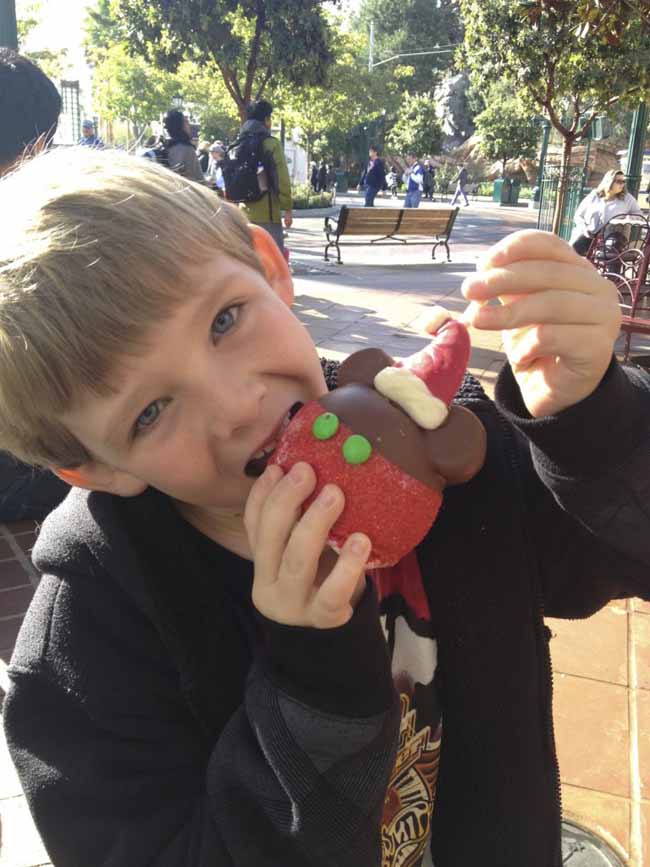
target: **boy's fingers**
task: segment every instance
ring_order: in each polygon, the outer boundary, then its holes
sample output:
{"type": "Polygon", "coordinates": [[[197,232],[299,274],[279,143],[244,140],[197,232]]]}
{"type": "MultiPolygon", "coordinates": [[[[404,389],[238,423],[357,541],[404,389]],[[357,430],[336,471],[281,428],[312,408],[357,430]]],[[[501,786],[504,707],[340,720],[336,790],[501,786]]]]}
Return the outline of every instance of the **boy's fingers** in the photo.
{"type": "Polygon", "coordinates": [[[576,292],[548,291],[543,293],[519,296],[515,299],[505,295],[501,305],[480,305],[473,308],[468,320],[475,328],[489,330],[505,330],[540,324],[577,325],[600,325],[616,318],[616,311],[608,299],[595,298],[576,292]]]}
{"type": "Polygon", "coordinates": [[[502,239],[478,259],[477,270],[481,272],[492,268],[501,267],[515,262],[534,259],[539,260],[551,260],[579,266],[583,268],[593,270],[593,265],[583,257],[579,256],[568,243],[552,233],[529,229],[515,232],[502,239]]]}
{"type": "Polygon", "coordinates": [[[612,293],[612,283],[599,275],[591,265],[588,269],[576,267],[575,262],[569,264],[565,262],[555,261],[530,260],[515,262],[504,267],[495,267],[468,277],[463,282],[461,289],[464,296],[471,300],[486,301],[503,295],[541,293],[563,287],[568,291],[592,296],[601,293],[612,293]]]}
{"type": "Polygon", "coordinates": [[[337,486],[329,484],[325,486],[300,519],[294,526],[284,552],[280,568],[281,578],[286,578],[292,582],[307,582],[311,588],[319,559],[326,545],[329,531],[342,512],[345,504],[344,494],[337,486]]]}
{"type": "Polygon", "coordinates": [[[284,475],[282,469],[277,465],[266,466],[264,472],[255,482],[249,493],[245,506],[243,519],[250,544],[254,545],[257,535],[260,515],[264,503],[272,490],[284,475]]]}
{"type": "MultiPolygon", "coordinates": [[[[593,347],[603,345],[601,326],[565,325],[539,325],[510,332],[504,338],[507,348],[508,361],[515,368],[525,368],[542,358],[558,357],[575,361],[588,360],[593,356],[593,347]]],[[[603,347],[604,354],[609,355],[609,350],[603,347]]]]}
{"type": "Polygon", "coordinates": [[[315,473],[309,464],[300,462],[275,484],[262,503],[257,522],[256,534],[254,539],[255,579],[257,583],[273,583],[277,580],[285,549],[294,527],[300,516],[301,505],[313,490],[316,483],[315,473]]]}
{"type": "Polygon", "coordinates": [[[371,551],[371,543],[367,536],[356,532],[346,540],[334,568],[320,586],[314,601],[315,613],[322,627],[341,625],[349,620],[352,610],[352,598],[371,551]]]}

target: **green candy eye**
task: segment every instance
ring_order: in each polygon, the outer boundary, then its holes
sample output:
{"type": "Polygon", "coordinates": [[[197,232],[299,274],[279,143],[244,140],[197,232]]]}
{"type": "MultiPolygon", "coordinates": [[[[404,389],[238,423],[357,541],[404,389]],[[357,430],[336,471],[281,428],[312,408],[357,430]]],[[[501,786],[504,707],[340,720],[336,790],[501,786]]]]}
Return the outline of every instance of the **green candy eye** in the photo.
{"type": "Polygon", "coordinates": [[[372,447],[369,441],[361,435],[353,434],[344,442],[342,449],[344,457],[347,463],[355,465],[364,463],[370,458],[372,451],[372,447]]]}
{"type": "Polygon", "coordinates": [[[320,440],[326,440],[331,438],[337,433],[339,426],[339,422],[338,417],[333,413],[327,412],[318,416],[313,423],[312,431],[315,437],[320,440]]]}

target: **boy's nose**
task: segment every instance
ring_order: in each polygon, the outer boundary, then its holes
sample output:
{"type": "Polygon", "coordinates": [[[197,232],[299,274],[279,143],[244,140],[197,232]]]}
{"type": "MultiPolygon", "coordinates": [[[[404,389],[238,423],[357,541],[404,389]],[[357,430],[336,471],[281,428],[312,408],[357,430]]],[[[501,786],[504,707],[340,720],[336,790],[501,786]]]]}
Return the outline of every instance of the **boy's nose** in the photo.
{"type": "Polygon", "coordinates": [[[244,431],[258,421],[262,404],[266,393],[266,387],[261,383],[254,383],[237,378],[220,383],[212,389],[207,399],[207,415],[211,435],[221,439],[229,439],[244,431]]]}

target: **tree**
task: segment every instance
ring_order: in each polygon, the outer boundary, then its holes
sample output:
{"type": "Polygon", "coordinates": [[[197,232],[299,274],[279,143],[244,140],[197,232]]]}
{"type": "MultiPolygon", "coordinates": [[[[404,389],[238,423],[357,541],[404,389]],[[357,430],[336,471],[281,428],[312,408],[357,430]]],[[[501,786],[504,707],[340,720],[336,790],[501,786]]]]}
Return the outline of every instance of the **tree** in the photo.
{"type": "MultiPolygon", "coordinates": [[[[388,59],[394,55],[433,50],[437,46],[458,45],[462,39],[462,24],[459,13],[457,0],[439,0],[438,4],[429,0],[402,0],[401,4],[390,0],[363,0],[357,19],[358,27],[368,33],[372,21],[374,28],[374,62],[388,59]]],[[[429,91],[433,88],[442,70],[449,69],[453,60],[453,52],[404,58],[402,62],[410,65],[410,75],[405,84],[410,93],[429,91]]]]}
{"type": "Polygon", "coordinates": [[[43,0],[20,0],[16,5],[17,19],[18,43],[22,54],[34,62],[51,79],[55,81],[60,79],[69,65],[67,54],[67,49],[53,50],[49,49],[31,50],[22,48],[28,42],[30,35],[40,23],[42,15],[43,0]]]}
{"type": "Polygon", "coordinates": [[[129,56],[124,46],[118,43],[109,47],[103,54],[103,59],[97,64],[94,80],[94,97],[101,115],[108,120],[123,119],[128,121],[136,139],[140,137],[147,126],[170,106],[173,95],[177,92],[178,85],[173,74],[158,70],[145,63],[142,59],[129,56]]]}
{"type": "Polygon", "coordinates": [[[536,155],[539,136],[539,128],[535,123],[533,117],[528,109],[516,95],[512,82],[507,81],[497,83],[490,89],[486,103],[486,107],[475,119],[476,129],[480,139],[480,152],[490,160],[499,160],[502,164],[502,177],[506,176],[506,160],[516,157],[532,157],[536,155]]]}
{"type": "Polygon", "coordinates": [[[323,10],[329,0],[234,0],[112,0],[112,6],[131,50],[159,66],[175,71],[182,60],[190,60],[206,66],[222,77],[227,90],[243,121],[247,103],[262,96],[270,82],[288,82],[297,86],[322,84],[325,80],[328,67],[332,60],[332,29],[323,10]]]}
{"type": "Polygon", "coordinates": [[[402,154],[412,151],[422,156],[441,152],[442,132],[441,126],[435,116],[433,109],[434,104],[432,94],[427,93],[413,95],[405,94],[402,103],[401,110],[395,123],[386,137],[386,144],[388,148],[402,154]]]}
{"type": "Polygon", "coordinates": [[[389,107],[397,105],[401,97],[396,82],[386,83],[385,76],[371,74],[362,60],[364,50],[367,46],[367,38],[364,34],[340,32],[334,52],[334,61],[329,70],[327,79],[323,85],[298,88],[285,85],[273,90],[273,101],[277,103],[288,126],[300,128],[309,161],[317,141],[323,150],[328,149],[337,133],[343,139],[351,129],[370,117],[379,115],[389,107]]]}
{"type": "Polygon", "coordinates": [[[510,0],[459,0],[465,28],[465,47],[458,59],[469,68],[475,85],[487,89],[493,82],[509,78],[515,81],[517,90],[533,112],[544,114],[563,139],[562,169],[553,226],[555,233],[559,230],[572,150],[576,140],[586,135],[594,118],[618,105],[631,106],[643,101],[650,93],[650,4],[649,0],[549,0],[528,0],[514,3],[510,0]]]}

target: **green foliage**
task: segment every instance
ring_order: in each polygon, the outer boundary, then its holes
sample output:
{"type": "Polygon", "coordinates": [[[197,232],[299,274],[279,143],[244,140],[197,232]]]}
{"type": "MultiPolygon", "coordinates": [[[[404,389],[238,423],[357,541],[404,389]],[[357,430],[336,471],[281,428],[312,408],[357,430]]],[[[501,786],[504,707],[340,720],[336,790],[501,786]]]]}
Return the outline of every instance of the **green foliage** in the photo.
{"type": "Polygon", "coordinates": [[[178,86],[174,77],[169,73],[153,68],[142,59],[129,56],[124,46],[118,43],[108,48],[103,54],[103,59],[97,64],[94,82],[94,96],[101,115],[107,120],[126,119],[132,124],[136,136],[154,119],[158,118],[169,106],[178,86]]]}
{"type": "Polygon", "coordinates": [[[430,93],[410,95],[406,93],[403,99],[400,112],[395,123],[386,137],[386,148],[395,153],[406,154],[410,149],[421,156],[439,153],[441,149],[442,131],[440,124],[435,116],[433,97],[430,93]]]}
{"type": "Polygon", "coordinates": [[[435,191],[443,194],[448,192],[453,181],[457,176],[459,171],[459,167],[450,163],[445,163],[436,169],[436,172],[434,180],[434,187],[435,191]]]}
{"type": "Polygon", "coordinates": [[[566,0],[534,0],[522,4],[508,0],[459,0],[466,31],[465,47],[459,59],[468,65],[475,86],[486,90],[493,82],[509,78],[516,82],[517,92],[538,112],[543,112],[565,139],[578,137],[584,130],[577,123],[581,115],[605,114],[610,106],[617,104],[633,105],[650,96],[650,34],[641,15],[647,0],[626,0],[625,4],[581,0],[577,3],[566,0]],[[618,36],[614,45],[610,37],[616,19],[618,36]],[[611,17],[614,5],[622,11],[618,19],[611,17]]]}
{"type": "Polygon", "coordinates": [[[480,147],[481,153],[488,159],[501,161],[503,168],[502,173],[505,178],[507,160],[516,157],[534,157],[537,152],[537,145],[541,129],[534,124],[530,110],[515,94],[512,82],[506,80],[493,85],[490,89],[486,100],[487,106],[475,119],[476,129],[481,138],[480,147]]]}
{"type": "Polygon", "coordinates": [[[219,70],[229,94],[243,119],[245,105],[252,99],[260,98],[270,81],[284,81],[296,85],[319,85],[325,80],[328,67],[332,60],[332,31],[323,10],[326,0],[266,0],[112,0],[111,6],[123,28],[130,50],[159,66],[175,71],[182,60],[190,60],[219,70]]]}
{"type": "Polygon", "coordinates": [[[277,86],[271,93],[272,100],[280,110],[288,128],[299,128],[303,135],[303,142],[308,154],[308,159],[345,151],[348,132],[367,118],[374,105],[397,105],[399,101],[399,92],[396,86],[391,89],[384,86],[384,79],[370,74],[360,58],[366,43],[365,36],[340,32],[334,54],[334,60],[323,85],[298,88],[289,85],[277,86]]]}
{"type": "MultiPolygon", "coordinates": [[[[456,0],[440,0],[436,3],[431,0],[403,0],[397,3],[392,0],[363,0],[357,20],[359,28],[368,33],[371,21],[374,25],[375,41],[374,62],[388,59],[394,55],[432,50],[437,46],[461,43],[462,37],[462,25],[456,0]]],[[[411,93],[431,91],[440,76],[440,72],[449,68],[453,58],[453,53],[442,53],[405,58],[401,61],[410,66],[401,68],[402,85],[411,93]]],[[[395,72],[397,66],[394,61],[385,65],[395,72]]],[[[385,68],[381,65],[377,70],[385,68]]]]}
{"type": "Polygon", "coordinates": [[[292,197],[294,210],[305,209],[313,209],[330,207],[332,203],[332,194],[328,192],[314,193],[309,184],[297,184],[292,187],[292,197]]]}

